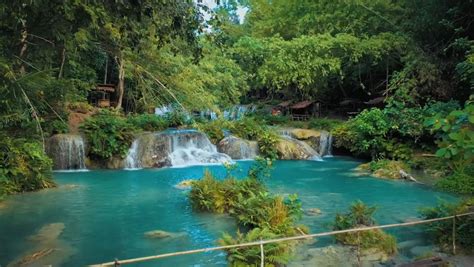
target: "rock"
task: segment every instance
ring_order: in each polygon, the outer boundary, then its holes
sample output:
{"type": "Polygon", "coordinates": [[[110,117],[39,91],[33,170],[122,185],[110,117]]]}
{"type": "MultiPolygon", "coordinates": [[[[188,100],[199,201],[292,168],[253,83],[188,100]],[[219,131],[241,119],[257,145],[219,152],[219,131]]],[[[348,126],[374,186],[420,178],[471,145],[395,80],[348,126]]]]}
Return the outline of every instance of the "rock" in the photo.
{"type": "Polygon", "coordinates": [[[414,257],[424,255],[433,251],[433,247],[431,246],[416,246],[410,249],[410,254],[414,256],[414,257]]]}
{"type": "Polygon", "coordinates": [[[386,254],[370,250],[365,251],[361,256],[361,265],[358,264],[357,259],[357,251],[354,247],[334,245],[321,248],[309,248],[305,247],[298,250],[296,258],[288,266],[334,266],[343,267],[364,266],[371,267],[375,265],[379,262],[384,262],[388,260],[388,256],[386,254]]]}
{"type": "Polygon", "coordinates": [[[322,213],[320,209],[316,208],[311,208],[306,210],[305,209],[305,214],[309,216],[313,216],[320,215],[322,213]]]}
{"type": "Polygon", "coordinates": [[[228,155],[233,159],[252,159],[257,156],[259,151],[257,141],[250,141],[246,140],[233,136],[228,136],[220,141],[217,146],[219,152],[224,153],[228,155]]]}
{"type": "Polygon", "coordinates": [[[66,226],[62,223],[54,223],[43,226],[35,235],[29,237],[28,240],[32,241],[43,242],[49,242],[49,241],[57,239],[59,236],[63,231],[65,227],[66,226]]]}
{"type": "Polygon", "coordinates": [[[65,227],[63,223],[53,223],[44,226],[34,235],[30,236],[27,240],[34,242],[34,246],[30,248],[21,255],[7,265],[7,267],[14,266],[62,266],[67,259],[77,252],[69,243],[59,239],[59,238],[65,227]]]}
{"type": "Polygon", "coordinates": [[[276,147],[279,157],[279,159],[291,160],[294,159],[310,159],[319,156],[317,152],[307,144],[305,142],[294,139],[286,136],[282,136],[282,138],[277,142],[276,147]]]}
{"type": "Polygon", "coordinates": [[[422,240],[416,239],[412,240],[409,240],[401,242],[398,243],[397,246],[399,250],[405,250],[410,249],[421,244],[422,244],[422,240]]]}
{"type": "Polygon", "coordinates": [[[192,185],[192,183],[196,180],[190,179],[186,180],[185,180],[181,182],[176,185],[175,184],[175,188],[184,190],[186,189],[190,189],[192,185]]]}
{"type": "Polygon", "coordinates": [[[171,238],[175,238],[182,237],[186,235],[186,233],[182,232],[172,233],[174,232],[169,232],[161,230],[152,230],[154,231],[149,231],[144,233],[144,236],[151,239],[158,239],[171,238]]]}
{"type": "Polygon", "coordinates": [[[293,137],[299,140],[318,139],[318,141],[321,135],[321,131],[312,130],[308,129],[303,129],[295,128],[297,129],[292,129],[290,132],[292,136],[293,137]]]}

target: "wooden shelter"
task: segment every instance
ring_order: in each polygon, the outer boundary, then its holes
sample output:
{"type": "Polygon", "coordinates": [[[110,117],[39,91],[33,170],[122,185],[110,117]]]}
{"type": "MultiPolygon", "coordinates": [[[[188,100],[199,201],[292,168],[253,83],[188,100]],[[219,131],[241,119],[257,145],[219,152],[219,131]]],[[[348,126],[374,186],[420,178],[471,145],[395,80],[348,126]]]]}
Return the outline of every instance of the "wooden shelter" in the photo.
{"type": "Polygon", "coordinates": [[[370,100],[366,102],[363,103],[370,106],[379,107],[383,107],[385,101],[385,97],[383,96],[379,97],[378,97],[370,100]]]}
{"type": "Polygon", "coordinates": [[[291,112],[291,115],[293,120],[306,120],[315,115],[319,117],[321,116],[321,102],[319,101],[314,101],[307,100],[296,103],[289,107],[291,112]]]}
{"type": "Polygon", "coordinates": [[[276,114],[277,113],[281,114],[286,115],[289,113],[289,106],[291,105],[292,101],[293,100],[289,100],[282,102],[275,106],[272,110],[272,114],[276,114]]]}
{"type": "Polygon", "coordinates": [[[95,106],[102,108],[110,107],[114,107],[115,106],[115,102],[111,101],[111,97],[115,92],[115,85],[113,84],[97,84],[95,88],[93,89],[92,90],[89,96],[90,103],[95,106]]]}

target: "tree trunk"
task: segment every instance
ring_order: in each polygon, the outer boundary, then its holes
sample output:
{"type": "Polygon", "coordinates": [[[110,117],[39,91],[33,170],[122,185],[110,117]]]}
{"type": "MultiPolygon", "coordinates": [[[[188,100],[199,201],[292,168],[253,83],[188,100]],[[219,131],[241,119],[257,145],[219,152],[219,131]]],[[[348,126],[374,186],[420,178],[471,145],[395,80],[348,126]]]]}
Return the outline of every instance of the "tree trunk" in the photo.
{"type": "Polygon", "coordinates": [[[58,79],[61,79],[63,75],[63,71],[65,62],[66,55],[66,51],[65,47],[63,47],[61,57],[61,61],[60,68],[58,76],[58,79]]]}
{"type": "Polygon", "coordinates": [[[27,48],[28,47],[27,38],[28,34],[26,26],[26,21],[23,21],[22,23],[21,38],[20,45],[21,45],[19,57],[20,59],[20,74],[24,74],[25,72],[25,65],[23,59],[26,54],[27,48]]]}
{"type": "Polygon", "coordinates": [[[124,93],[124,81],[125,77],[124,62],[122,55],[120,58],[116,58],[116,60],[119,66],[119,70],[118,79],[119,80],[117,88],[118,98],[117,102],[116,109],[120,109],[122,106],[123,97],[124,93]]]}

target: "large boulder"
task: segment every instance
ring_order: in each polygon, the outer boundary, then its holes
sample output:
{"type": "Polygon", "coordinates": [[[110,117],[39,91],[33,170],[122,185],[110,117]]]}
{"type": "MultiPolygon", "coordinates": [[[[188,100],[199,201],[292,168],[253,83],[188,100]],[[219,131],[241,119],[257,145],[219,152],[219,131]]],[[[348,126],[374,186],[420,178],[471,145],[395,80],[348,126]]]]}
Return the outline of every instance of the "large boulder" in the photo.
{"type": "Polygon", "coordinates": [[[291,132],[292,137],[293,137],[299,140],[304,140],[313,139],[315,138],[319,140],[319,138],[321,135],[321,131],[306,129],[294,128],[296,129],[291,129],[290,134],[291,132]]]}
{"type": "Polygon", "coordinates": [[[319,156],[317,152],[310,146],[306,143],[302,141],[286,136],[282,136],[276,145],[277,152],[280,160],[281,159],[287,160],[298,159],[302,160],[311,159],[319,156]]]}
{"type": "Polygon", "coordinates": [[[229,155],[233,159],[251,159],[255,158],[258,154],[259,150],[258,145],[256,141],[250,141],[246,140],[233,136],[228,136],[220,141],[218,144],[218,151],[225,154],[229,155]]]}

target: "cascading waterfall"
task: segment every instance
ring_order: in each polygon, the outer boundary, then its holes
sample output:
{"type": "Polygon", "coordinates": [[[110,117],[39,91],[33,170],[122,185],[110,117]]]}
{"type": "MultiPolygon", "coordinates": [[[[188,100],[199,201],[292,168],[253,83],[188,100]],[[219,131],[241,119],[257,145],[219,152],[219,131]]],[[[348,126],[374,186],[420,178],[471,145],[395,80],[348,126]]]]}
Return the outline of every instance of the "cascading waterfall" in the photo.
{"type": "Polygon", "coordinates": [[[332,156],[332,134],[328,132],[324,131],[321,131],[320,141],[319,150],[319,154],[322,156],[332,156]]]}
{"type": "Polygon", "coordinates": [[[58,134],[50,138],[47,144],[47,153],[53,160],[53,168],[56,170],[86,170],[85,161],[85,147],[83,138],[79,135],[65,134],[58,134]]]}
{"type": "Polygon", "coordinates": [[[217,152],[217,148],[213,145],[205,134],[194,130],[174,130],[167,133],[170,139],[170,154],[168,155],[172,166],[183,166],[222,163],[227,163],[232,162],[231,158],[225,154],[217,152]]]}
{"type": "Polygon", "coordinates": [[[127,156],[125,160],[125,169],[133,170],[142,168],[141,163],[139,151],[140,139],[135,139],[132,144],[128,152],[127,156]]]}

